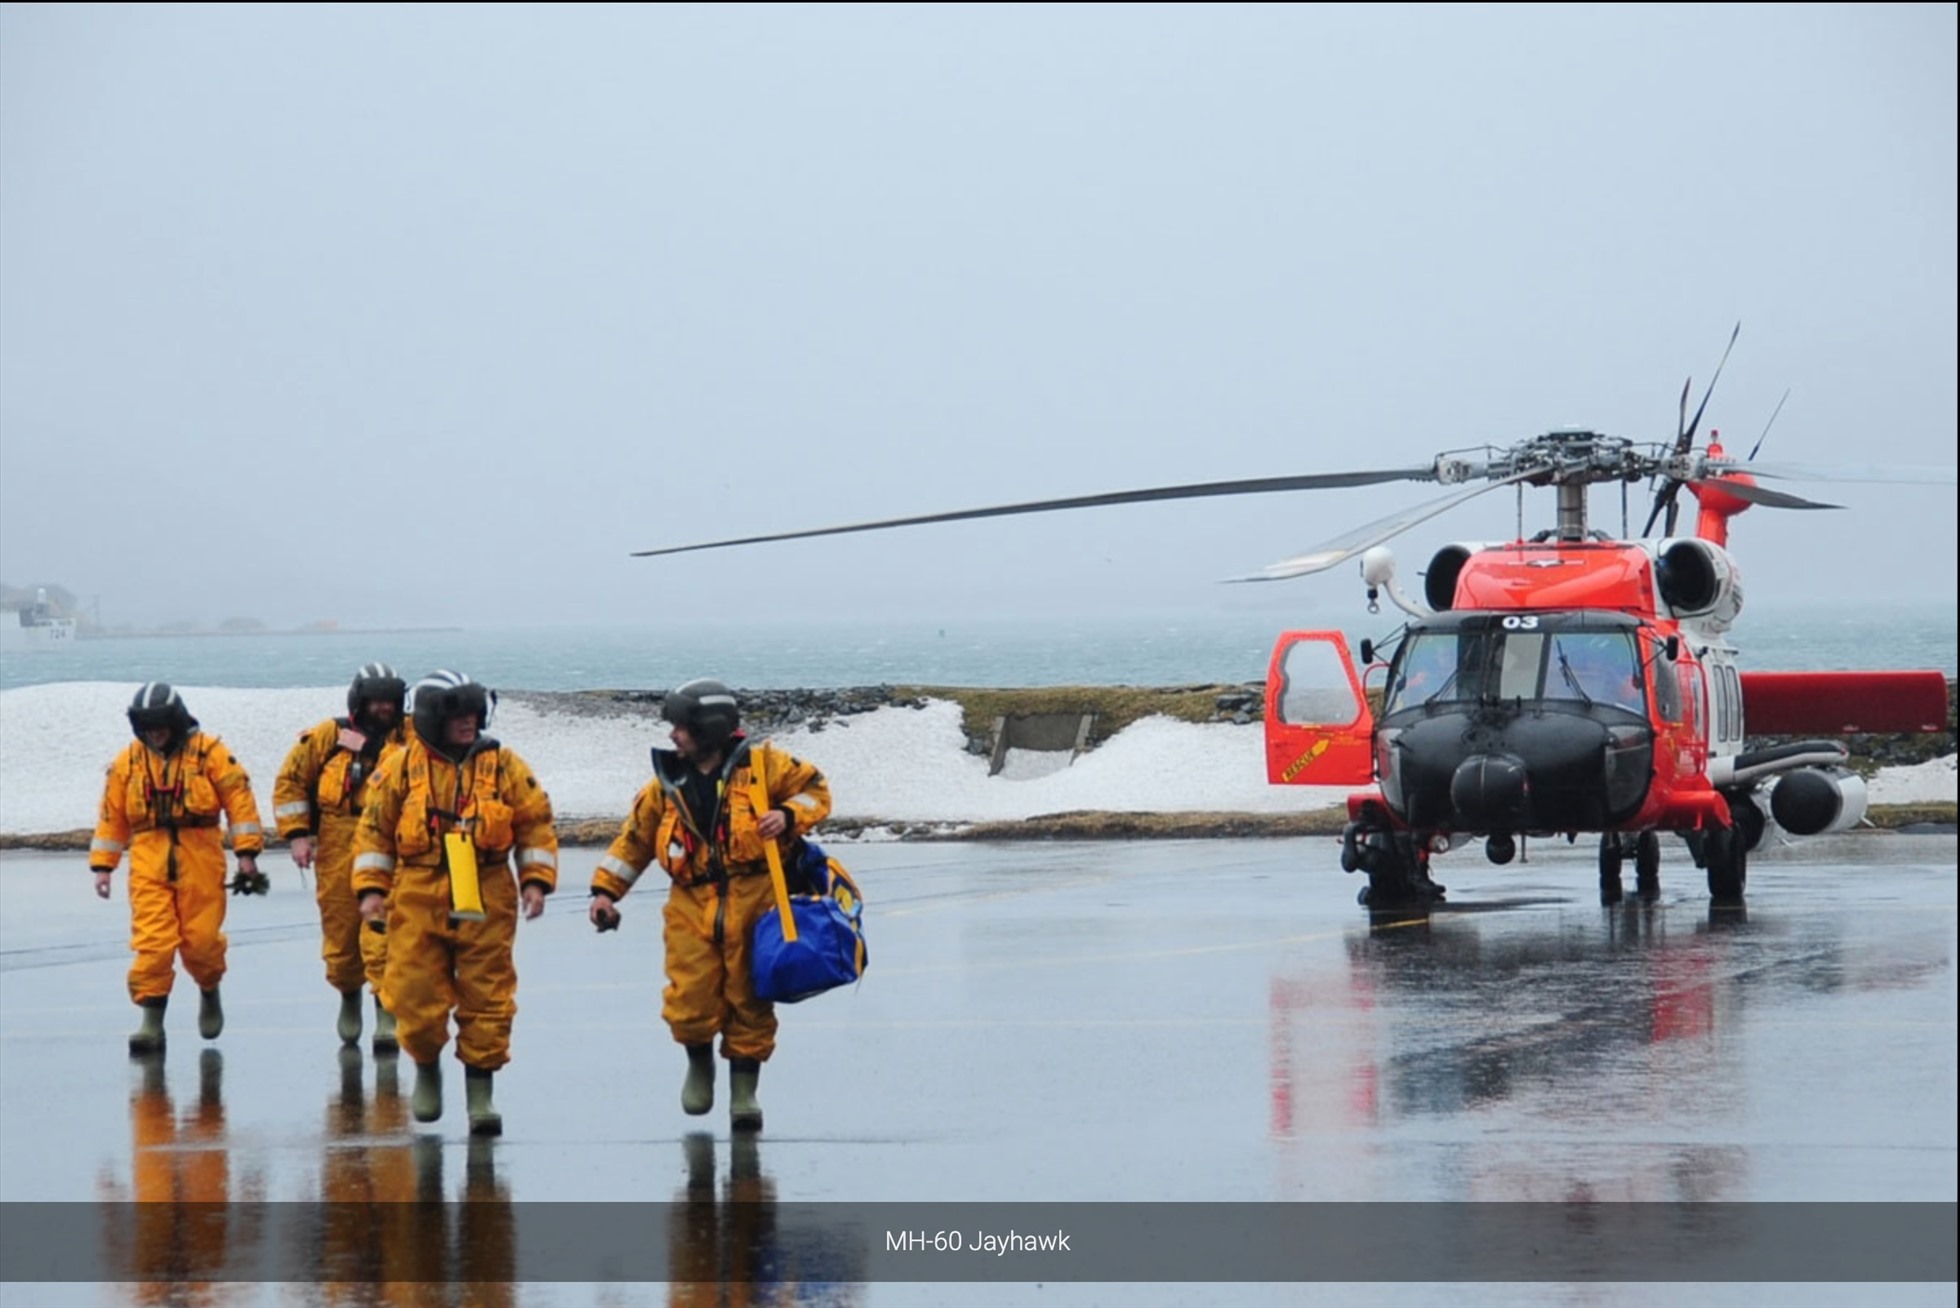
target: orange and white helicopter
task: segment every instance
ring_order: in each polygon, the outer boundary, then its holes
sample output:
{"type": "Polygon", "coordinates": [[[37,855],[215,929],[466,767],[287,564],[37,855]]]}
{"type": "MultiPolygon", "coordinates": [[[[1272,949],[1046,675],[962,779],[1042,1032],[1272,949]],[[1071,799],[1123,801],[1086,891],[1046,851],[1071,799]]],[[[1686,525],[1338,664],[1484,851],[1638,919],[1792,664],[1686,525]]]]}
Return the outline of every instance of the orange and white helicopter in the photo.
{"type": "Polygon", "coordinates": [[[1832,469],[1731,459],[1716,442],[1697,451],[1684,388],[1676,440],[1645,445],[1591,431],[1555,430],[1503,449],[1439,455],[1427,466],[1191,484],[966,510],[640,551],[638,557],[951,521],[1153,501],[1424,480],[1463,489],[1379,520],[1239,581],[1306,576],[1358,556],[1372,608],[1381,592],[1411,616],[1386,659],[1365,639],[1358,649],[1366,672],[1382,674],[1377,707],[1340,631],[1287,631],[1277,639],[1265,686],[1265,749],[1270,783],[1369,786],[1350,795],[1341,866],[1368,874],[1359,898],[1372,911],[1418,909],[1443,896],[1430,874],[1431,857],[1480,837],[1491,863],[1510,863],[1522,837],[1598,835],[1601,902],[1623,899],[1622,865],[1632,857],[1637,895],[1658,895],[1662,832],[1683,836],[1717,903],[1741,902],[1749,857],[1771,825],[1797,837],[1846,830],[1864,818],[1867,794],[1836,734],[1946,729],[1946,676],[1940,671],[1741,672],[1727,635],[1744,602],[1740,571],[1727,549],[1729,520],[1754,505],[1804,509],[1836,508],[1758,485],[1758,478],[1953,482],[1953,469],[1832,469]],[[1419,600],[1402,591],[1385,540],[1478,495],[1511,486],[1555,489],[1556,526],[1525,539],[1445,545],[1429,562],[1419,600]],[[1654,508],[1641,537],[1616,539],[1588,525],[1587,492],[1593,484],[1654,482],[1654,508]],[[1685,486],[1700,504],[1692,534],[1676,535],[1678,494],[1685,486]],[[1755,734],[1817,738],[1746,749],[1744,721],[1755,734]]]}

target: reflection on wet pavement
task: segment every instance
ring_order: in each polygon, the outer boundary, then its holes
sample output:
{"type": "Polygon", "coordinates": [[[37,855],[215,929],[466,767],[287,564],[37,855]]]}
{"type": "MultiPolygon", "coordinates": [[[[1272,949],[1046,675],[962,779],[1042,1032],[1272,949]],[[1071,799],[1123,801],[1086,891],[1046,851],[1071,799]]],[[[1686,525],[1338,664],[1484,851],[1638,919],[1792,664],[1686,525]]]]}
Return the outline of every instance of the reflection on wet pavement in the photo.
{"type": "MultiPolygon", "coordinates": [[[[456,1302],[518,1303],[527,1265],[515,1204],[659,1204],[674,1304],[733,1302],[725,1282],[800,1287],[833,1303],[894,1303],[891,1286],[853,1284],[861,1264],[796,1208],[822,1202],[1954,1200],[1955,1192],[1954,840],[1932,836],[1753,864],[1748,910],[1717,910],[1693,893],[1599,908],[1583,853],[1451,882],[1457,904],[1422,919],[1369,921],[1319,841],[1233,841],[983,847],[874,845],[853,850],[877,964],[859,986],[783,1010],[782,1046],[767,1070],[769,1129],[759,1141],[679,1112],[679,1053],[659,1019],[658,915],[630,919],[615,949],[593,950],[579,903],[559,903],[520,937],[517,1042],[497,1089],[507,1134],[494,1142],[411,1122],[400,1060],[339,1047],[319,1012],[311,898],[290,884],[235,941],[225,1036],[201,1050],[188,1037],[150,1061],[123,1057],[122,958],[96,946],[118,929],[77,894],[67,861],[7,855],[0,925],[31,914],[32,934],[0,933],[0,1199],[15,1204],[105,1200],[102,1239],[130,1284],[114,1287],[113,1302],[231,1303],[221,1268],[260,1258],[292,1273],[279,1302],[340,1304],[456,1302]],[[307,1206],[308,1222],[255,1227],[244,1200],[307,1206]]],[[[591,1280],[606,1283],[611,1250],[591,1249],[591,1280]]]]}

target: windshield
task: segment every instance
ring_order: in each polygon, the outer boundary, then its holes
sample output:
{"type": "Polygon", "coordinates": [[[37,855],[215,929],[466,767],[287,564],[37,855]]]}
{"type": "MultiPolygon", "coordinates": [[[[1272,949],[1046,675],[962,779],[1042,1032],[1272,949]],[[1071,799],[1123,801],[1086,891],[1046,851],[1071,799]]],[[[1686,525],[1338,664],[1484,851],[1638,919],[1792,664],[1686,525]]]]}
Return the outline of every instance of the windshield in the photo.
{"type": "Polygon", "coordinates": [[[1492,697],[1501,700],[1538,698],[1608,704],[1638,712],[1644,709],[1636,648],[1629,632],[1465,627],[1460,629],[1411,633],[1398,653],[1384,703],[1384,714],[1424,704],[1492,697]]]}

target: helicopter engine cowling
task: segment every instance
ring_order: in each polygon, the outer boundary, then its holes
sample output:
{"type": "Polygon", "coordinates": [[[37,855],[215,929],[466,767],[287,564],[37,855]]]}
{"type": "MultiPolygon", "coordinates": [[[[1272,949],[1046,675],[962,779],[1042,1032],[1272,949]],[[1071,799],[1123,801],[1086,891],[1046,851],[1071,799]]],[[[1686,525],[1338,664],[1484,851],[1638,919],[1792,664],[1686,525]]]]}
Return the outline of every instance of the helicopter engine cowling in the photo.
{"type": "Polygon", "coordinates": [[[1689,619],[1715,631],[1726,630],[1739,614],[1744,599],[1740,571],[1730,555],[1719,545],[1695,537],[1660,541],[1656,547],[1654,568],[1657,593],[1677,619],[1689,619]]]}
{"type": "Polygon", "coordinates": [[[1848,770],[1835,768],[1804,768],[1789,773],[1779,779],[1770,796],[1771,811],[1778,824],[1792,834],[1805,836],[1839,832],[1853,828],[1864,818],[1868,804],[1868,793],[1863,779],[1848,770]]]}
{"type": "Polygon", "coordinates": [[[1438,612],[1448,611],[1453,607],[1457,583],[1464,566],[1480,546],[1462,543],[1453,543],[1440,548],[1432,558],[1424,576],[1424,597],[1431,610],[1438,612]]]}

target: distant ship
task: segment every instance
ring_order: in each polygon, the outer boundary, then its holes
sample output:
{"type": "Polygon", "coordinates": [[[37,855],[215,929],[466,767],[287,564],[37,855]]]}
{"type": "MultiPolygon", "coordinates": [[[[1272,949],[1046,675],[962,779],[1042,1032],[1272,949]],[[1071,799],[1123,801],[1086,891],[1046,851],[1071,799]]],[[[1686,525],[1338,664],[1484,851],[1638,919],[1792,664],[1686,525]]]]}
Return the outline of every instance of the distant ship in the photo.
{"type": "Polygon", "coordinates": [[[47,600],[46,590],[37,588],[35,603],[9,614],[0,613],[0,651],[14,652],[69,649],[74,645],[77,624],[74,618],[60,615],[47,600]]]}

